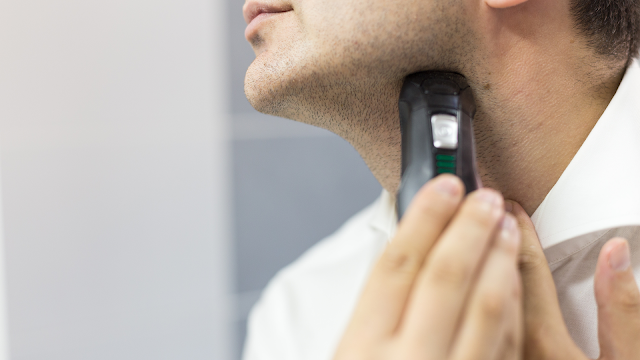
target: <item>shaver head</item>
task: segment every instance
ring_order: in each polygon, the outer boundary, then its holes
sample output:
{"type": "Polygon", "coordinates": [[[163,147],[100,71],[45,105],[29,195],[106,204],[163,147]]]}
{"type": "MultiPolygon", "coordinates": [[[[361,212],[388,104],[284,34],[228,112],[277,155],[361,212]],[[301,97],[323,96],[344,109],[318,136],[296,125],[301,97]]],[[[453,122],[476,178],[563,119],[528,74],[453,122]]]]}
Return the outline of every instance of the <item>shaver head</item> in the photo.
{"type": "Polygon", "coordinates": [[[477,172],[473,124],[476,108],[472,92],[465,78],[459,74],[447,72],[430,71],[412,74],[406,78],[400,94],[399,105],[400,121],[402,136],[402,180],[397,196],[397,204],[398,218],[401,218],[415,195],[425,183],[442,173],[450,173],[458,176],[463,181],[467,194],[482,186],[477,172]]]}

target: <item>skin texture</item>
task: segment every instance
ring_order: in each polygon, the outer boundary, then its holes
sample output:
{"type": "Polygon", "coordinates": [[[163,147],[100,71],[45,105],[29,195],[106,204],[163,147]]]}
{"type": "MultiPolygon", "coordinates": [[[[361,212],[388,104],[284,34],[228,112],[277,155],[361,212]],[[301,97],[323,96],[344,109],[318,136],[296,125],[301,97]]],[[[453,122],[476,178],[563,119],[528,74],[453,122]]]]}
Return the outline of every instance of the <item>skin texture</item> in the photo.
{"type": "Polygon", "coordinates": [[[268,0],[263,3],[288,7],[291,11],[280,13],[265,20],[248,38],[257,56],[245,75],[245,92],[252,105],[259,111],[303,122],[328,129],[349,141],[361,155],[380,183],[392,194],[396,191],[400,177],[400,137],[397,102],[402,81],[407,74],[424,70],[445,70],[458,72],[466,76],[474,91],[478,109],[475,125],[479,169],[484,185],[499,190],[507,198],[518,201],[530,215],[543,200],[584,141],[611,99],[624,71],[624,63],[599,58],[576,31],[569,12],[569,0],[407,0],[397,7],[389,0],[268,0]]]}
{"type": "MultiPolygon", "coordinates": [[[[377,179],[393,195],[400,181],[400,136],[397,101],[404,76],[422,70],[446,70],[464,74],[473,90],[478,108],[475,124],[478,164],[484,185],[503,193],[508,209],[517,220],[522,238],[519,261],[524,294],[521,299],[519,280],[509,282],[508,274],[516,274],[515,244],[506,252],[496,227],[503,215],[472,204],[480,195],[475,193],[463,201],[459,193],[448,200],[435,195],[440,176],[424,187],[399,225],[397,234],[373,270],[336,355],[336,360],[397,359],[587,359],[570,337],[561,314],[551,273],[529,218],[559,178],[604,111],[620,83],[627,61],[599,57],[574,27],[568,0],[265,0],[264,6],[274,5],[282,12],[264,19],[245,34],[258,55],[246,74],[245,91],[251,104],[259,111],[326,128],[349,141],[359,152],[377,179]]],[[[594,278],[602,359],[630,359],[640,353],[640,294],[630,268],[614,269],[624,259],[625,239],[613,239],[603,248],[594,278]]]]}
{"type": "Polygon", "coordinates": [[[522,325],[521,288],[517,265],[520,236],[515,218],[511,215],[505,215],[503,198],[494,190],[482,189],[463,199],[463,186],[460,180],[450,175],[442,175],[426,185],[417,195],[399,225],[397,234],[386,249],[373,269],[348,327],[338,347],[334,360],[364,360],[447,359],[451,360],[480,359],[510,360],[519,358],[522,341],[522,325]]]}

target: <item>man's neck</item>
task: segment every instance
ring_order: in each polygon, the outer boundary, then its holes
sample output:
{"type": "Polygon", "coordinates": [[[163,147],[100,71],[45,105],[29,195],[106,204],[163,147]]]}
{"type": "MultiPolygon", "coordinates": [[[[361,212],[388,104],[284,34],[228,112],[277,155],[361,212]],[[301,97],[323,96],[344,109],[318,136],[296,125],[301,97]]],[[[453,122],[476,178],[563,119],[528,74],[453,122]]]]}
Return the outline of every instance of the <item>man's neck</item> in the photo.
{"type": "Polygon", "coordinates": [[[603,113],[614,95],[623,76],[624,69],[614,72],[608,69],[599,74],[589,74],[587,69],[577,69],[566,56],[565,64],[551,59],[538,59],[534,61],[512,61],[509,65],[497,64],[491,67],[493,71],[478,82],[480,77],[475,78],[473,85],[478,105],[478,112],[474,123],[475,129],[479,170],[484,186],[500,190],[505,197],[521,204],[528,214],[532,215],[558,180],[576,154],[603,113]]]}
{"type": "MultiPolygon", "coordinates": [[[[505,197],[521,204],[528,214],[532,215],[558,180],[580,148],[614,96],[626,69],[623,63],[613,64],[604,58],[587,64],[584,59],[594,59],[593,54],[586,53],[587,47],[572,39],[554,39],[550,44],[568,43],[564,49],[533,41],[523,41],[518,38],[514,40],[496,41],[499,45],[485,53],[482,60],[467,68],[454,69],[466,76],[473,90],[478,110],[474,123],[478,166],[483,185],[501,191],[505,197]]],[[[378,138],[366,136],[353,143],[385,189],[394,194],[399,183],[399,128],[379,126],[378,138]],[[388,140],[381,142],[382,133],[388,140]],[[371,144],[376,144],[374,155],[371,144]],[[386,134],[396,130],[398,134],[386,134]]],[[[388,121],[397,123],[397,112],[395,112],[388,121]]]]}
{"type": "MultiPolygon", "coordinates": [[[[624,73],[624,69],[597,76],[587,73],[581,78],[576,73],[580,70],[545,59],[540,59],[537,65],[530,62],[516,62],[510,65],[494,64],[491,72],[476,70],[484,76],[467,75],[479,109],[474,122],[479,170],[484,186],[500,190],[506,198],[516,201],[531,215],[541,203],[567,167],[605,110],[615,93],[624,73]],[[600,83],[592,79],[603,79],[600,83]]],[[[394,195],[399,183],[399,132],[399,128],[388,124],[383,130],[371,136],[359,136],[356,141],[349,141],[355,146],[385,189],[394,195]]],[[[397,124],[397,113],[393,112],[387,115],[393,119],[397,124]]]]}

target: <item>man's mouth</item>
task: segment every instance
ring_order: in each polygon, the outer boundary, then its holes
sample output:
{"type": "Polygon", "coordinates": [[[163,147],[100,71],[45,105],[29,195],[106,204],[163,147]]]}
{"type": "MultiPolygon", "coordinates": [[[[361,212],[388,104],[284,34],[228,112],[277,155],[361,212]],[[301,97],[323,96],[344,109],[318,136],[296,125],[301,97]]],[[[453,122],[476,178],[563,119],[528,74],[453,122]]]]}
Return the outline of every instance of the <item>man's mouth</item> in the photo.
{"type": "Polygon", "coordinates": [[[245,31],[245,37],[249,42],[256,35],[259,25],[266,19],[275,15],[293,10],[293,7],[289,4],[266,4],[255,1],[250,1],[244,5],[243,10],[244,19],[248,25],[245,31]]]}

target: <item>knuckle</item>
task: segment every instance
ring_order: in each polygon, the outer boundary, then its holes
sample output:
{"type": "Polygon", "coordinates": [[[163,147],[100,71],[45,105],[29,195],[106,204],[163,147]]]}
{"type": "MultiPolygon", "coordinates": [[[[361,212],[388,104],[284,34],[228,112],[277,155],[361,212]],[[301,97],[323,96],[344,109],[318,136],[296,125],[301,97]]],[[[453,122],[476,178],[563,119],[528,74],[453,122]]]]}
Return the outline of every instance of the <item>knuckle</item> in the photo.
{"type": "Polygon", "coordinates": [[[491,229],[497,225],[498,219],[493,211],[487,211],[485,207],[481,206],[475,201],[470,201],[467,205],[461,215],[466,218],[476,227],[483,229],[491,229]]]}
{"type": "Polygon", "coordinates": [[[430,278],[437,285],[445,287],[459,287],[469,281],[473,270],[471,265],[463,262],[456,261],[452,261],[449,259],[442,259],[444,260],[434,261],[433,267],[430,278]]]}
{"type": "Polygon", "coordinates": [[[416,251],[411,251],[407,249],[398,249],[392,246],[391,245],[383,254],[379,262],[383,269],[389,272],[404,274],[412,274],[418,271],[421,266],[422,262],[416,251]]]}
{"type": "Polygon", "coordinates": [[[540,254],[535,250],[530,248],[522,247],[519,254],[518,259],[518,265],[521,273],[526,274],[532,273],[544,268],[548,268],[548,264],[546,258],[540,254]]]}
{"type": "Polygon", "coordinates": [[[491,319],[498,319],[502,318],[505,312],[507,300],[501,292],[495,291],[491,291],[482,295],[480,299],[480,310],[484,318],[491,319]]]}
{"type": "Polygon", "coordinates": [[[617,306],[623,312],[629,314],[640,314],[640,294],[637,288],[630,288],[623,291],[618,295],[616,300],[617,306]]]}

